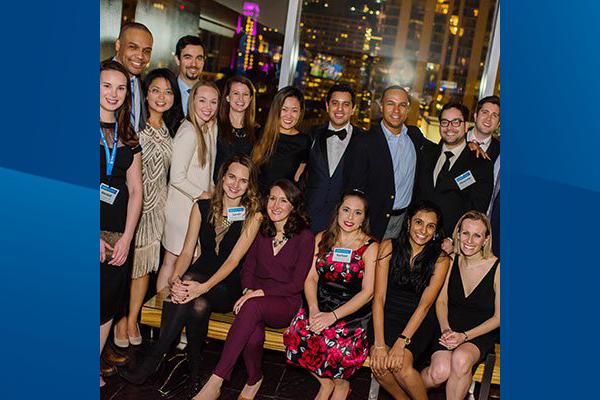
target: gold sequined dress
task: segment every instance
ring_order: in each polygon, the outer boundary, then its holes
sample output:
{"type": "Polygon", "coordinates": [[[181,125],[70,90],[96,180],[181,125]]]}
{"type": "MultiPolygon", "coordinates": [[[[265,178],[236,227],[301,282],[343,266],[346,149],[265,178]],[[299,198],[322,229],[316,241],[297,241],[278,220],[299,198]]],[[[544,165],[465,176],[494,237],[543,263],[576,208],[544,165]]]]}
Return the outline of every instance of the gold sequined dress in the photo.
{"type": "Polygon", "coordinates": [[[159,264],[161,239],[163,234],[165,223],[165,210],[167,195],[167,182],[173,145],[172,140],[164,123],[158,130],[149,124],[139,134],[140,144],[142,149],[143,199],[143,207],[135,238],[135,253],[133,263],[132,278],[138,278],[158,270],[159,264]]]}

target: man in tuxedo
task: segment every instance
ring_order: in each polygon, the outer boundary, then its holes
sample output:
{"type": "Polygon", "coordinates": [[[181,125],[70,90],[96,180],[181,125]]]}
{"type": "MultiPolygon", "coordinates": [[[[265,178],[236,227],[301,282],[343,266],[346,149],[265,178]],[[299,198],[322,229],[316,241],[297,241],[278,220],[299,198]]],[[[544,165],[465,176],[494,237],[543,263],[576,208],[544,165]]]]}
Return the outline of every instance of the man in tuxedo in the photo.
{"type": "Polygon", "coordinates": [[[316,233],[327,228],[334,212],[335,206],[339,201],[346,182],[345,166],[354,163],[357,157],[355,145],[357,136],[366,134],[362,129],[351,124],[350,120],[356,109],[354,90],[348,84],[334,84],[327,93],[325,105],[329,118],[328,123],[314,127],[311,132],[312,142],[305,177],[305,192],[309,214],[311,218],[311,230],[316,233]]]}
{"type": "Polygon", "coordinates": [[[176,44],[175,59],[179,69],[178,78],[178,83],[181,94],[182,105],[185,116],[188,114],[188,105],[189,93],[194,84],[198,81],[202,73],[206,58],[204,46],[200,38],[196,36],[187,35],[180,38],[176,44]]]}
{"type": "Polygon", "coordinates": [[[434,144],[425,138],[417,126],[405,125],[410,103],[409,94],[403,87],[395,85],[385,89],[379,103],[383,117],[381,121],[374,124],[368,133],[359,138],[357,144],[360,154],[349,167],[347,188],[358,188],[365,192],[369,201],[371,228],[373,236],[379,240],[398,237],[406,209],[411,202],[416,174],[424,153],[435,148],[434,144]]]}
{"type": "Polygon", "coordinates": [[[132,97],[132,104],[131,123],[137,133],[145,128],[148,115],[143,97],[141,74],[145,69],[150,61],[153,43],[153,38],[151,32],[144,24],[134,22],[123,25],[115,45],[116,54],[114,59],[123,65],[129,73],[132,97]]]}
{"type": "Polygon", "coordinates": [[[498,96],[487,96],[478,102],[474,115],[475,125],[467,134],[467,142],[475,142],[488,154],[492,162],[494,163],[500,153],[500,141],[492,135],[498,128],[500,124],[500,100],[498,96]]]}
{"type": "Polygon", "coordinates": [[[443,227],[446,235],[451,236],[456,223],[463,214],[470,210],[477,210],[485,213],[489,207],[493,186],[493,165],[491,161],[476,157],[475,153],[469,150],[466,145],[466,125],[469,115],[469,110],[461,103],[449,103],[444,105],[439,116],[441,141],[435,150],[426,153],[417,177],[415,194],[415,198],[432,201],[440,207],[443,215],[443,227]]]}

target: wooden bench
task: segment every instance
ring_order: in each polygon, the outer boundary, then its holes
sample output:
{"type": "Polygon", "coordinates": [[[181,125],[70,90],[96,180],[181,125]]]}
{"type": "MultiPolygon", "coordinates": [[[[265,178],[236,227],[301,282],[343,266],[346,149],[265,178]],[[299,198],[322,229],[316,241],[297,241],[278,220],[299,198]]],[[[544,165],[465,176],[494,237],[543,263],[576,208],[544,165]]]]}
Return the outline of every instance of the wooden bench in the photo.
{"type": "MultiPolygon", "coordinates": [[[[168,288],[166,288],[143,305],[141,316],[141,323],[154,328],[160,328],[162,309],[162,305],[169,293],[168,288]]],[[[485,368],[485,362],[479,365],[473,379],[474,382],[483,382],[482,387],[482,391],[487,388],[488,393],[490,383],[500,385],[500,345],[496,343],[496,353],[495,358],[491,361],[487,359],[489,365],[493,364],[493,368],[490,375],[490,370],[485,368]]],[[[208,337],[214,339],[225,340],[228,332],[235,317],[232,313],[223,314],[217,313],[212,313],[209,323],[208,337]]],[[[274,329],[266,327],[264,348],[279,351],[285,351],[285,347],[283,343],[283,335],[284,329],[274,329]]],[[[363,366],[368,367],[368,358],[363,366]]]]}

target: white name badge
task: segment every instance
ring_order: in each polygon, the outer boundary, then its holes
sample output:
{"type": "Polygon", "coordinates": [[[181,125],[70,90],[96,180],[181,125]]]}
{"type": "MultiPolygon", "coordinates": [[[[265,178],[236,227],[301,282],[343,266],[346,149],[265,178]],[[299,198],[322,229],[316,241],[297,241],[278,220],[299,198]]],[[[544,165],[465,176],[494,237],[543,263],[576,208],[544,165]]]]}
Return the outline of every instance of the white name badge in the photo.
{"type": "Polygon", "coordinates": [[[463,190],[476,182],[476,181],[472,174],[470,170],[468,170],[457,177],[456,176],[455,181],[458,185],[461,191],[462,190],[463,190]]]}
{"type": "Polygon", "coordinates": [[[347,248],[334,248],[333,250],[333,254],[332,261],[337,262],[350,263],[351,259],[352,250],[347,248]]]}
{"type": "Polygon", "coordinates": [[[245,219],[245,207],[229,207],[231,208],[227,208],[227,219],[229,222],[240,221],[244,221],[245,219]]]}
{"type": "Polygon", "coordinates": [[[100,185],[100,200],[111,205],[113,205],[114,202],[119,192],[119,189],[114,188],[106,184],[102,183],[100,185]]]}

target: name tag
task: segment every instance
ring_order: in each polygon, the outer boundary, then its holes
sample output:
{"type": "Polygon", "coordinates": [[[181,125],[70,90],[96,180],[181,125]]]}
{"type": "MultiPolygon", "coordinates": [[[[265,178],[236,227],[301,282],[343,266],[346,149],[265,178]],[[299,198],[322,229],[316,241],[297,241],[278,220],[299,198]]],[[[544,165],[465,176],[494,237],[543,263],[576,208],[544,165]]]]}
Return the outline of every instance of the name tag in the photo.
{"type": "Polygon", "coordinates": [[[100,185],[100,200],[111,205],[113,205],[114,202],[119,192],[119,189],[117,189],[106,184],[102,183],[100,185]]]}
{"type": "Polygon", "coordinates": [[[244,221],[245,219],[245,207],[229,207],[231,208],[227,208],[227,219],[229,222],[240,221],[244,221]]]}
{"type": "Polygon", "coordinates": [[[476,181],[472,174],[470,170],[468,170],[457,177],[456,176],[455,181],[458,185],[461,191],[462,190],[463,190],[476,182],[476,181]]]}
{"type": "Polygon", "coordinates": [[[347,248],[334,248],[333,250],[333,254],[332,261],[337,262],[350,263],[351,259],[352,250],[347,248]]]}

